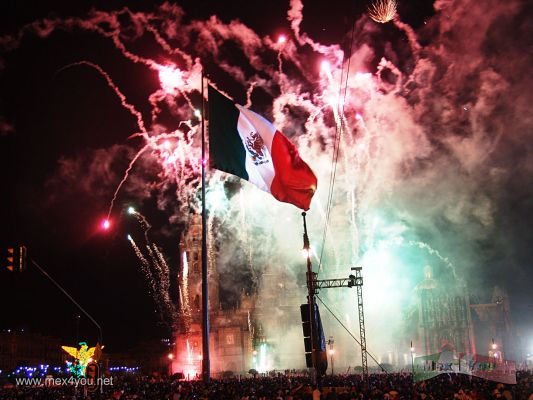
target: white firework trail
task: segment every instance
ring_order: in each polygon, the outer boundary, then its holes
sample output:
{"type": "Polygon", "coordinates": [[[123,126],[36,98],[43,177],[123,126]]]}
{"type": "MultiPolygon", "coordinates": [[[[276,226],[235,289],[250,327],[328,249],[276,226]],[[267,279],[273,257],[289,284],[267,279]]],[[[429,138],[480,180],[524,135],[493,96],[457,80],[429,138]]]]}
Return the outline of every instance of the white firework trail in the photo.
{"type": "Polygon", "coordinates": [[[187,360],[189,364],[192,363],[193,359],[193,350],[191,346],[190,345],[189,339],[187,337],[186,341],[187,359],[187,360]]]}
{"type": "MultiPolygon", "coordinates": [[[[137,245],[132,237],[128,234],[128,239],[134,251],[140,262],[142,272],[144,273],[150,289],[150,292],[155,299],[159,298],[157,294],[158,292],[157,285],[151,270],[148,260],[144,256],[137,245]]],[[[156,301],[155,303],[161,313],[160,302],[156,301]]]]}
{"type": "Polygon", "coordinates": [[[182,272],[180,276],[180,283],[179,283],[181,298],[180,304],[183,321],[182,321],[186,332],[188,332],[190,328],[191,318],[192,315],[190,307],[189,298],[189,287],[188,283],[189,277],[189,268],[187,254],[185,251],[182,254],[182,272]]]}
{"type": "Polygon", "coordinates": [[[152,243],[152,247],[154,251],[155,258],[154,263],[157,262],[161,269],[161,290],[164,295],[165,302],[170,306],[172,306],[169,293],[170,289],[170,270],[168,265],[163,255],[160,250],[156,244],[152,243]]]}
{"type": "Polygon", "coordinates": [[[139,248],[130,236],[128,237],[137,256],[141,262],[141,266],[149,282],[154,299],[160,311],[170,324],[171,326],[175,326],[177,322],[177,315],[175,307],[171,299],[170,292],[170,269],[166,261],[164,256],[158,246],[150,240],[148,233],[151,227],[145,216],[135,210],[130,210],[130,214],[134,215],[136,219],[142,227],[146,243],[145,247],[149,258],[144,256],[139,248]]]}
{"type": "MultiPolygon", "coordinates": [[[[108,218],[121,194],[126,193],[135,164],[148,160],[158,165],[156,190],[162,211],[171,202],[176,205],[173,221],[186,222],[189,209],[199,211],[199,189],[201,165],[199,132],[200,120],[194,117],[194,105],[200,95],[201,56],[213,67],[212,82],[216,86],[219,71],[232,83],[219,83],[222,89],[242,97],[246,90],[246,104],[272,117],[277,128],[289,134],[302,156],[314,169],[320,182],[329,182],[333,139],[341,126],[342,149],[337,167],[339,181],[333,193],[334,217],[328,229],[338,230],[327,242],[327,252],[338,265],[380,244],[370,222],[374,215],[385,209],[392,225],[405,219],[408,227],[424,227],[404,230],[403,246],[426,251],[451,269],[454,265],[444,252],[455,251],[454,238],[446,237],[438,228],[444,215],[447,224],[469,228],[464,240],[484,236],[472,221],[479,221],[478,193],[490,195],[475,179],[481,175],[498,187],[485,160],[493,149],[494,139],[510,130],[494,110],[513,84],[499,70],[487,67],[482,49],[485,45],[487,29],[519,3],[515,1],[495,3],[458,1],[456,9],[440,13],[434,17],[435,42],[424,45],[424,58],[413,30],[399,20],[393,0],[376,0],[377,12],[408,36],[410,55],[385,38],[387,52],[394,62],[384,59],[375,67],[380,51],[368,37],[375,37],[376,27],[365,17],[355,24],[363,34],[351,57],[356,72],[348,71],[346,96],[340,105],[336,83],[347,63],[340,44],[322,45],[301,30],[303,3],[299,0],[291,0],[288,14],[293,40],[275,44],[271,37],[262,37],[239,21],[225,23],[215,16],[205,21],[182,18],[185,12],[179,6],[167,3],[155,7],[153,12],[136,13],[124,8],[118,11],[93,11],[85,18],[48,19],[29,24],[16,35],[0,38],[0,46],[9,50],[21,46],[25,35],[34,34],[46,39],[54,30],[81,31],[110,40],[120,54],[147,71],[161,83],[146,99],[152,118],[146,124],[137,110],[100,67],[87,61],[79,64],[90,66],[103,76],[126,110],[138,120],[132,136],[143,140],[115,190],[109,207],[108,218]],[[471,8],[475,9],[479,24],[479,36],[450,35],[449,25],[471,8]],[[134,54],[132,50],[140,37],[153,40],[162,51],[156,57],[160,62],[134,54]],[[469,103],[469,116],[465,120],[463,107],[456,107],[456,102],[470,82],[476,88],[469,103]],[[435,233],[440,251],[421,241],[413,240],[426,232],[435,233]],[[219,51],[224,44],[238,45],[245,60],[234,60],[231,52],[219,51]],[[452,49],[456,45],[458,50],[467,49],[471,68],[460,68],[460,54],[452,49]],[[328,60],[330,70],[320,72],[316,59],[328,60]],[[262,90],[261,104],[252,104],[258,87],[262,90]],[[479,83],[464,74],[470,70],[478,71],[479,83]],[[456,120],[465,123],[458,138],[456,120]],[[165,126],[163,115],[171,115],[171,126],[165,126]],[[389,70],[396,78],[392,84],[386,78],[389,70]],[[341,243],[350,243],[350,251],[343,251],[341,243]],[[428,187],[434,189],[435,197],[428,196],[428,187]],[[463,208],[453,207],[460,198],[463,208]]],[[[209,212],[209,266],[213,269],[215,257],[213,243],[218,237],[213,227],[214,221],[237,229],[244,221],[255,228],[238,237],[243,243],[256,243],[256,234],[265,236],[271,245],[266,248],[254,248],[252,257],[267,256],[274,250],[290,264],[298,264],[287,255],[300,244],[300,238],[290,226],[295,226],[294,209],[275,203],[245,185],[244,189],[251,200],[243,210],[236,195],[221,208],[209,212]],[[238,219],[239,207],[246,214],[238,219]]],[[[320,184],[313,203],[314,214],[308,216],[311,237],[319,237],[323,227],[328,184],[320,184]]],[[[154,249],[147,246],[148,257],[142,255],[133,241],[132,246],[143,266],[154,274],[165,274],[168,268],[154,249]]],[[[385,306],[373,317],[383,322],[374,332],[390,332],[391,320],[401,313],[384,314],[385,306]]],[[[395,288],[378,299],[392,306],[398,302],[394,295],[407,292],[402,288],[395,288]]],[[[221,172],[208,175],[208,187],[221,186],[221,172]]],[[[165,277],[155,276],[149,284],[169,288],[165,277]]],[[[462,263],[474,264],[478,255],[465,252],[462,263]]],[[[380,282],[365,293],[380,289],[380,282]]],[[[490,231],[490,223],[482,229],[490,231]]]]}
{"type": "Polygon", "coordinates": [[[208,269],[209,275],[216,271],[216,256],[215,249],[214,224],[215,220],[214,216],[209,215],[207,219],[207,241],[208,261],[207,259],[208,265],[208,269]]]}
{"type": "Polygon", "coordinates": [[[439,251],[433,248],[428,244],[424,242],[418,241],[409,240],[408,242],[409,246],[413,246],[427,251],[431,255],[435,256],[447,266],[452,273],[455,279],[458,279],[456,272],[455,267],[448,257],[442,256],[439,251]]]}

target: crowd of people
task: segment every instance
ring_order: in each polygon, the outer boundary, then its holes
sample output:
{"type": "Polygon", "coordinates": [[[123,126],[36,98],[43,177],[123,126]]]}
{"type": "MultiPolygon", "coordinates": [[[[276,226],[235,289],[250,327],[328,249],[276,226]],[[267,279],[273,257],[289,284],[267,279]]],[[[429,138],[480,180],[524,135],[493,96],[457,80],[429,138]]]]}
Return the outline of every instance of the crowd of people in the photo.
{"type": "Polygon", "coordinates": [[[483,400],[487,399],[518,400],[533,400],[533,373],[529,371],[518,371],[516,385],[506,385],[465,375],[451,374],[443,374],[431,379],[415,383],[409,373],[371,374],[366,381],[359,375],[343,375],[327,376],[323,378],[321,387],[313,386],[310,378],[305,376],[288,376],[280,374],[275,376],[220,379],[213,379],[210,383],[206,384],[199,380],[190,381],[178,380],[171,377],[144,377],[137,375],[115,377],[112,386],[104,387],[103,392],[85,393],[83,389],[70,386],[50,387],[38,387],[20,386],[0,388],[0,400],[165,400],[213,399],[228,400],[261,400],[265,399],[284,400],[315,400],[319,399],[334,400],[352,399],[399,400],[483,400]]]}

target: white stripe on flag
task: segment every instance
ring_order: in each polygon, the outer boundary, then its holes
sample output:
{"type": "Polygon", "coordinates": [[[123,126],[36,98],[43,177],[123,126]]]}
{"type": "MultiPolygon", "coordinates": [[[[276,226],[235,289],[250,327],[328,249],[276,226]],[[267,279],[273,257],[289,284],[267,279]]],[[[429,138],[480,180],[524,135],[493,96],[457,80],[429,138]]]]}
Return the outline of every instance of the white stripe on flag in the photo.
{"type": "Polygon", "coordinates": [[[257,186],[261,189],[269,193],[275,173],[271,155],[272,143],[276,130],[267,120],[250,110],[236,104],[240,112],[237,128],[246,151],[245,167],[249,176],[249,181],[257,186]],[[262,139],[265,147],[263,149],[264,157],[261,164],[254,162],[247,146],[247,140],[253,132],[257,132],[262,139]]]}

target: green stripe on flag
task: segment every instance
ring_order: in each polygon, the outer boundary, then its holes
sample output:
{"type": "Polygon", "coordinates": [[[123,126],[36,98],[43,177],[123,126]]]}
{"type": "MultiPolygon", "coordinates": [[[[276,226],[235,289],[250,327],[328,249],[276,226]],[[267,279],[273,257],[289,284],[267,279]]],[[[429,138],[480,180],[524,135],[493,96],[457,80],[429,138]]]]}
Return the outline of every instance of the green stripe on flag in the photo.
{"type": "Polygon", "coordinates": [[[245,165],[246,152],[237,128],[238,121],[240,113],[231,100],[226,97],[209,85],[208,90],[209,124],[209,146],[210,166],[217,169],[236,175],[248,181],[249,176],[246,170],[245,165]]]}

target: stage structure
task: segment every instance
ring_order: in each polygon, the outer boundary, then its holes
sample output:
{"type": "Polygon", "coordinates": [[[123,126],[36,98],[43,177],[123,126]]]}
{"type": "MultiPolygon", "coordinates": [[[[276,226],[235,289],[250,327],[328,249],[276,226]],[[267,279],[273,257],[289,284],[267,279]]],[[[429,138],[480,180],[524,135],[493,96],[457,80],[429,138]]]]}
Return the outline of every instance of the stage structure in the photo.
{"type": "Polygon", "coordinates": [[[511,321],[509,298],[505,292],[496,286],[494,287],[490,301],[483,303],[471,304],[470,307],[474,312],[474,329],[477,340],[477,354],[488,354],[497,358],[515,359],[519,359],[519,353],[513,345],[518,342],[518,338],[514,334],[511,321]]]}
{"type": "Polygon", "coordinates": [[[325,346],[325,342],[315,297],[321,289],[329,288],[352,287],[357,287],[358,311],[363,377],[368,380],[368,370],[364,313],[362,290],[363,281],[361,272],[363,268],[357,267],[351,269],[355,271],[355,275],[351,275],[347,278],[327,279],[321,280],[317,279],[317,274],[313,272],[310,257],[310,248],[306,222],[306,213],[303,212],[304,233],[303,237],[304,243],[304,249],[307,254],[307,273],[308,303],[301,306],[301,310],[303,326],[304,340],[306,351],[306,360],[307,366],[314,369],[316,380],[320,386],[321,375],[324,375],[327,368],[327,356],[325,346]],[[310,324],[310,329],[306,329],[306,319],[310,324]],[[310,316],[307,318],[306,313],[310,316]]]}

